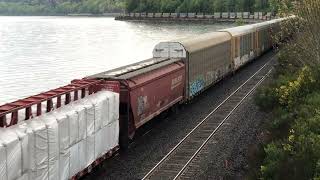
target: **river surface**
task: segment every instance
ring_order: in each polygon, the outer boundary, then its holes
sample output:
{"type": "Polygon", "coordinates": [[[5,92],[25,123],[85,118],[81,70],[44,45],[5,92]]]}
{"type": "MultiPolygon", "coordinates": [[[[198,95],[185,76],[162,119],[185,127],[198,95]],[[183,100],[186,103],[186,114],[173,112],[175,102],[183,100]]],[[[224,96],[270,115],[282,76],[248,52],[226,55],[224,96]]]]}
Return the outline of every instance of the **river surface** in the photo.
{"type": "Polygon", "coordinates": [[[195,35],[216,30],[234,26],[234,24],[228,24],[170,23],[130,22],[116,21],[112,18],[84,17],[5,17],[0,16],[0,105],[9,102],[32,95],[68,84],[73,79],[80,78],[97,73],[146,59],[152,57],[152,50],[155,45],[161,41],[176,39],[195,35]]]}

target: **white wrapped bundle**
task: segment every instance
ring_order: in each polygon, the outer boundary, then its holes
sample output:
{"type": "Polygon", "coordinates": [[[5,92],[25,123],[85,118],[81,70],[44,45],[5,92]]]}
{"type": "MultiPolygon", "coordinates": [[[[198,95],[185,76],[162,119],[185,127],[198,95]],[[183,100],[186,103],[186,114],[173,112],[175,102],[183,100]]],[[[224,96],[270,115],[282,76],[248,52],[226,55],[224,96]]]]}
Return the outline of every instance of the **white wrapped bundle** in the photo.
{"type": "Polygon", "coordinates": [[[108,151],[112,149],[111,141],[111,137],[112,131],[110,129],[110,123],[109,125],[105,127],[102,129],[104,138],[103,137],[101,144],[102,142],[104,151],[103,153],[107,153],[108,151]]]}
{"type": "Polygon", "coordinates": [[[75,111],[71,111],[71,112],[67,114],[69,124],[68,128],[69,126],[69,134],[70,132],[69,137],[70,135],[69,142],[69,147],[70,147],[75,144],[79,141],[79,126],[78,113],[75,111]]]}
{"type": "Polygon", "coordinates": [[[105,105],[107,105],[103,108],[103,112],[105,113],[103,116],[104,121],[103,124],[104,126],[114,121],[118,120],[119,116],[119,94],[114,92],[106,91],[101,91],[101,94],[104,96],[106,96],[107,101],[105,105]]]}
{"type": "Polygon", "coordinates": [[[28,128],[27,133],[29,137],[29,152],[31,152],[30,159],[30,179],[35,179],[39,180],[48,179],[48,154],[49,150],[48,143],[48,134],[46,126],[42,120],[41,121],[41,117],[38,117],[31,120],[26,121],[28,128]]]}
{"type": "MultiPolygon", "coordinates": [[[[81,170],[80,167],[80,159],[81,157],[79,155],[79,143],[77,143],[73,145],[70,148],[70,161],[69,166],[70,164],[69,173],[69,179],[70,179],[76,174],[81,170]]],[[[85,156],[84,154],[83,156],[85,156]]]]}
{"type": "Polygon", "coordinates": [[[48,163],[49,169],[48,167],[49,180],[58,180],[59,178],[59,135],[58,124],[55,117],[50,113],[41,117],[46,126],[48,135],[47,134],[48,140],[48,163]]]}
{"type": "Polygon", "coordinates": [[[87,141],[86,148],[86,156],[87,154],[86,166],[88,166],[95,161],[95,134],[93,134],[88,136],[87,135],[86,143],[87,141]]]}
{"type": "Polygon", "coordinates": [[[2,180],[3,178],[3,180],[7,179],[7,168],[6,163],[7,165],[6,155],[6,151],[4,145],[3,146],[1,139],[0,141],[0,179],[2,180]]]}
{"type": "MultiPolygon", "coordinates": [[[[31,177],[28,179],[34,179],[36,176],[36,157],[35,153],[36,148],[35,135],[32,128],[31,128],[29,124],[30,122],[26,121],[29,123],[24,122],[20,123],[20,124],[13,127],[13,128],[20,138],[20,142],[22,138],[22,168],[23,172],[29,175],[31,177]],[[25,133],[25,137],[24,135],[25,133]],[[27,144],[26,142],[27,140],[27,144]]],[[[40,120],[38,117],[37,120],[40,120]]]]}
{"type": "Polygon", "coordinates": [[[95,159],[96,159],[102,156],[104,152],[105,144],[104,146],[103,142],[105,139],[103,132],[103,129],[100,129],[99,131],[95,133],[95,159]]]}
{"type": "Polygon", "coordinates": [[[102,149],[103,147],[103,152],[101,153],[105,153],[109,151],[111,146],[110,142],[109,141],[109,135],[110,137],[109,133],[110,134],[109,130],[109,126],[104,126],[106,127],[103,127],[101,131],[102,131],[103,137],[104,137],[100,143],[103,145],[102,149]]]}
{"type": "MultiPolygon", "coordinates": [[[[29,180],[29,174],[27,173],[25,173],[16,180],[29,180]]],[[[31,178],[30,180],[32,180],[31,178]]]]}
{"type": "Polygon", "coordinates": [[[22,173],[27,173],[30,168],[30,160],[32,156],[32,154],[34,153],[30,152],[29,137],[30,133],[32,136],[32,132],[31,130],[29,134],[28,131],[28,127],[26,123],[24,122],[21,123],[10,127],[11,130],[15,132],[18,137],[21,144],[22,160],[22,173]]]}
{"type": "Polygon", "coordinates": [[[104,138],[103,138],[101,143],[105,146],[103,147],[104,151],[103,153],[105,153],[109,151],[118,145],[118,143],[119,137],[118,139],[119,133],[119,121],[114,121],[107,126],[103,128],[103,134],[104,138]]]}
{"type": "Polygon", "coordinates": [[[95,127],[94,129],[95,125],[95,112],[94,107],[92,103],[88,98],[88,97],[86,98],[81,100],[79,103],[83,104],[83,105],[85,109],[86,119],[85,117],[86,121],[86,135],[89,136],[93,135],[94,133],[95,127]]]}
{"type": "Polygon", "coordinates": [[[107,92],[108,94],[108,105],[109,103],[108,109],[109,107],[108,114],[108,123],[106,124],[109,124],[113,122],[118,120],[119,118],[119,94],[114,92],[107,92]]]}
{"type": "Polygon", "coordinates": [[[110,99],[111,97],[110,92],[106,91],[105,90],[106,94],[106,99],[104,105],[105,103],[105,105],[102,111],[103,113],[102,112],[103,117],[102,122],[102,127],[104,127],[108,125],[110,121],[110,116],[111,118],[110,114],[111,110],[110,105],[110,99]]]}
{"type": "Polygon", "coordinates": [[[55,117],[58,124],[59,134],[59,144],[60,150],[64,150],[69,148],[70,137],[69,134],[69,124],[67,114],[70,111],[64,107],[63,107],[57,110],[52,112],[51,114],[55,117]]]}
{"type": "Polygon", "coordinates": [[[79,116],[77,112],[77,111],[81,106],[84,111],[83,105],[73,102],[69,104],[65,106],[64,106],[57,111],[61,113],[64,115],[65,115],[68,122],[68,126],[69,140],[68,147],[70,147],[74,144],[76,144],[79,140],[79,116]]]}
{"type": "Polygon", "coordinates": [[[7,177],[9,180],[14,179],[16,179],[22,175],[22,161],[21,144],[15,132],[10,129],[9,129],[4,128],[0,129],[0,138],[5,149],[6,159],[7,177]]]}
{"type": "Polygon", "coordinates": [[[114,106],[115,102],[114,93],[110,92],[108,92],[107,97],[107,108],[106,112],[108,117],[107,120],[107,122],[103,125],[106,126],[111,123],[114,119],[114,108],[115,110],[114,106]]]}
{"type": "Polygon", "coordinates": [[[80,169],[83,169],[87,167],[87,140],[85,139],[83,140],[78,143],[79,149],[79,155],[78,153],[79,163],[80,169]]]}
{"type": "Polygon", "coordinates": [[[68,179],[69,175],[69,171],[70,155],[70,150],[69,148],[61,151],[60,150],[59,161],[59,169],[60,179],[63,180],[68,179]]]}
{"type": "Polygon", "coordinates": [[[104,121],[104,117],[105,113],[104,110],[107,105],[107,98],[104,94],[106,93],[103,91],[102,91],[95,94],[89,96],[88,99],[93,105],[94,107],[94,116],[95,126],[94,132],[96,132],[100,130],[102,126],[102,122],[104,121]]]}
{"type": "Polygon", "coordinates": [[[116,93],[112,92],[114,95],[114,103],[113,108],[114,106],[114,112],[113,117],[114,121],[118,121],[119,119],[119,112],[120,100],[119,93],[116,93]]]}
{"type": "Polygon", "coordinates": [[[119,121],[115,121],[113,122],[109,125],[110,137],[110,141],[109,143],[111,147],[111,149],[115,147],[119,144],[119,121]]]}
{"type": "Polygon", "coordinates": [[[78,125],[79,137],[78,142],[82,141],[80,140],[85,140],[87,136],[87,130],[86,132],[87,128],[86,117],[86,112],[84,107],[82,107],[82,109],[78,111],[77,110],[78,117],[78,121],[79,127],[78,125]]]}
{"type": "Polygon", "coordinates": [[[70,140],[69,131],[69,123],[67,115],[68,111],[69,112],[68,108],[64,107],[63,107],[54,112],[53,110],[52,115],[55,117],[58,124],[59,134],[59,147],[59,175],[60,179],[66,179],[68,178],[69,170],[70,152],[69,145],[70,140]]]}
{"type": "MultiPolygon", "coordinates": [[[[74,131],[76,131],[75,134],[78,134],[78,138],[76,139],[76,143],[82,140],[86,139],[87,126],[86,125],[86,112],[85,107],[82,102],[84,101],[82,100],[77,101],[73,102],[70,104],[75,112],[76,112],[77,116],[77,122],[73,122],[75,123],[75,125],[71,125],[74,123],[70,123],[69,127],[77,130],[74,131]]],[[[70,139],[71,144],[72,143],[72,139],[70,139]]]]}

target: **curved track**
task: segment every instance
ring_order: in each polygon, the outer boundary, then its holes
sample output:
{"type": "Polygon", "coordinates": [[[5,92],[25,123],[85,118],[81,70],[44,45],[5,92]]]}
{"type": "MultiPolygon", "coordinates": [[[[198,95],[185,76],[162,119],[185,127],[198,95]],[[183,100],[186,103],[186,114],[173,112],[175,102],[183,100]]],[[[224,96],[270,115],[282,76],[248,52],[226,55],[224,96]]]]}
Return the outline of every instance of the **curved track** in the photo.
{"type": "Polygon", "coordinates": [[[230,116],[245,99],[259,86],[270,73],[272,69],[270,62],[274,59],[274,55],[270,60],[250,77],[229,96],[220,104],[213,110],[191,131],[159,162],[144,176],[143,180],[148,179],[179,179],[186,169],[202,150],[208,142],[224,124],[225,122],[230,116]]]}

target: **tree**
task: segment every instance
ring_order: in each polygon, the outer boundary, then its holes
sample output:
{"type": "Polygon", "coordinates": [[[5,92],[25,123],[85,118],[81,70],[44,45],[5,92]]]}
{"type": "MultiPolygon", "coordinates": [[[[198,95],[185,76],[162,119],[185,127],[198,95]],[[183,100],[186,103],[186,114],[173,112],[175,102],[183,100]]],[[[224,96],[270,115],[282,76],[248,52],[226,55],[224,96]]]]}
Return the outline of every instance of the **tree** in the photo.
{"type": "Polygon", "coordinates": [[[140,2],[139,0],[127,0],[126,7],[126,8],[128,12],[132,12],[137,9],[140,2]]]}
{"type": "Polygon", "coordinates": [[[215,12],[222,12],[227,11],[227,4],[226,0],[215,0],[214,6],[215,12]]]}

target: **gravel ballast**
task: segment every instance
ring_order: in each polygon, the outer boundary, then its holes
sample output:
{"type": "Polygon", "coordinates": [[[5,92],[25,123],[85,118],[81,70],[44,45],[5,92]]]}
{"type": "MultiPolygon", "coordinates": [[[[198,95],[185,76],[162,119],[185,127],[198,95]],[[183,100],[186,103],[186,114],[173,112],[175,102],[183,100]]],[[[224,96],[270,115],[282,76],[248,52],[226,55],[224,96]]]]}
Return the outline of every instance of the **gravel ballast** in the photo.
{"type": "Polygon", "coordinates": [[[258,144],[259,142],[259,136],[262,130],[261,126],[264,121],[268,119],[265,113],[260,112],[253,102],[253,95],[250,95],[236,110],[228,119],[218,132],[212,137],[208,143],[191,164],[191,166],[186,170],[181,179],[189,178],[194,179],[245,179],[245,178],[249,165],[248,155],[250,154],[250,148],[258,144]]]}
{"type": "MultiPolygon", "coordinates": [[[[164,118],[156,118],[148,123],[137,132],[137,136],[129,148],[128,152],[119,154],[107,160],[96,168],[89,174],[82,179],[86,180],[93,179],[140,179],[155,165],[188,133],[211,111],[261,67],[266,63],[273,54],[270,52],[259,59],[249,64],[240,70],[234,75],[226,78],[219,83],[210,88],[196,98],[191,103],[182,106],[178,114],[170,114],[164,118]]],[[[209,143],[203,151],[204,155],[196,159],[186,175],[195,179],[223,179],[231,177],[231,179],[242,178],[247,167],[247,156],[248,146],[255,143],[262,122],[266,119],[264,114],[258,110],[254,103],[251,95],[232,115],[214,138],[209,143]]]]}

